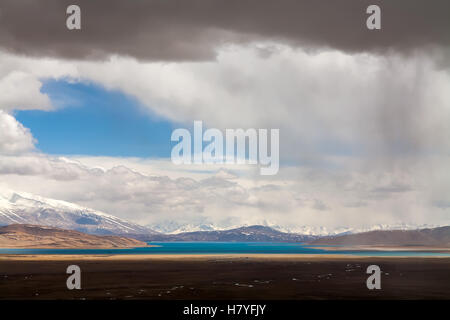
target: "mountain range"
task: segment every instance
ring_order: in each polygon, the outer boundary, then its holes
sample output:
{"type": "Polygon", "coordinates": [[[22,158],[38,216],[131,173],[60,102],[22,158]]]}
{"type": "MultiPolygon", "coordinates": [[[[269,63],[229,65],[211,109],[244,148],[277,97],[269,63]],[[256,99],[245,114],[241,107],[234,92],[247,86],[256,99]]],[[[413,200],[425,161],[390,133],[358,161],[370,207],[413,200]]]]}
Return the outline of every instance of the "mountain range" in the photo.
{"type": "Polygon", "coordinates": [[[157,223],[149,224],[148,227],[153,230],[160,233],[173,235],[177,234],[207,231],[223,231],[256,225],[268,227],[284,233],[291,233],[304,235],[321,237],[326,236],[333,236],[358,233],[380,230],[412,230],[438,227],[441,225],[434,225],[426,224],[418,225],[402,223],[388,224],[378,224],[362,228],[354,228],[342,226],[341,227],[329,228],[322,226],[284,226],[264,220],[259,221],[258,223],[250,224],[245,224],[231,223],[227,221],[223,223],[213,223],[205,219],[199,219],[199,221],[187,223],[182,223],[170,220],[164,221],[157,223]]]}
{"type": "Polygon", "coordinates": [[[141,235],[136,235],[135,238],[140,240],[149,241],[212,241],[227,242],[231,241],[240,242],[306,242],[317,238],[313,236],[290,233],[285,233],[266,226],[254,225],[256,226],[249,226],[236,228],[227,230],[213,231],[203,231],[189,232],[174,234],[163,234],[141,235]]]}
{"type": "Polygon", "coordinates": [[[329,231],[325,228],[311,228],[303,227],[294,232],[292,230],[273,225],[258,225],[233,227],[226,229],[220,229],[212,224],[203,223],[196,225],[187,225],[183,227],[174,222],[168,225],[165,229],[185,230],[185,232],[164,233],[155,231],[151,228],[121,219],[105,213],[68,202],[46,198],[27,193],[2,190],[0,194],[0,226],[16,224],[45,226],[78,231],[95,235],[114,235],[137,239],[141,241],[226,241],[307,242],[315,244],[360,245],[435,245],[449,246],[450,227],[436,228],[432,226],[424,226],[420,227],[402,224],[398,225],[379,225],[366,229],[339,228],[329,231]]]}

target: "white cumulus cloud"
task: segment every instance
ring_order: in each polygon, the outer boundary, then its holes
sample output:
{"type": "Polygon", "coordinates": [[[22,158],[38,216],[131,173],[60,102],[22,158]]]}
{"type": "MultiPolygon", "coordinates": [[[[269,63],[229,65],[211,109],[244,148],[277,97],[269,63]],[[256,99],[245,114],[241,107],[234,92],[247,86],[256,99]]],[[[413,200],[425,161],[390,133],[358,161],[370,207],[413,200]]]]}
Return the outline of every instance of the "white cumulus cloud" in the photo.
{"type": "Polygon", "coordinates": [[[4,111],[0,110],[0,154],[16,154],[31,151],[34,149],[34,140],[30,131],[21,124],[12,116],[4,111]]]}

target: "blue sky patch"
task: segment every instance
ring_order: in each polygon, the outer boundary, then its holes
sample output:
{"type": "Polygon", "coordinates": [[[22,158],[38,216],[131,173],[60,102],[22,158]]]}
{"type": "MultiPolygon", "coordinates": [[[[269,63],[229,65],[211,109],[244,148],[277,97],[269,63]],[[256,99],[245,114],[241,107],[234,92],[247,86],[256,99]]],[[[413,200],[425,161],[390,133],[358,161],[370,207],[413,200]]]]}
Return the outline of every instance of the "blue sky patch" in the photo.
{"type": "Polygon", "coordinates": [[[37,147],[43,152],[50,154],[67,155],[113,156],[130,157],[170,157],[172,144],[170,139],[173,129],[180,126],[155,115],[141,105],[137,100],[118,91],[110,91],[93,84],[63,81],[49,80],[44,82],[41,91],[49,96],[56,109],[52,111],[30,110],[18,111],[15,115],[17,120],[30,129],[33,135],[38,141],[37,147]]]}

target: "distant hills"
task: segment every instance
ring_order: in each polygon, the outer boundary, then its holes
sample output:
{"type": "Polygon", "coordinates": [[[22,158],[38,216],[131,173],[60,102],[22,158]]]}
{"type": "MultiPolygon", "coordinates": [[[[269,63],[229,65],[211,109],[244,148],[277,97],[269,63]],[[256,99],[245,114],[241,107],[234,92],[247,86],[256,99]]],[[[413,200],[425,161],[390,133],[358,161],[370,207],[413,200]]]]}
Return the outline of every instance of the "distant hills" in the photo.
{"type": "Polygon", "coordinates": [[[404,247],[408,246],[415,247],[419,246],[426,247],[450,247],[450,226],[430,229],[412,230],[374,231],[347,235],[324,237],[319,237],[285,233],[263,226],[252,226],[220,231],[205,231],[181,233],[176,235],[152,234],[142,234],[128,235],[128,237],[107,235],[100,236],[88,234],[73,230],[66,230],[54,227],[19,224],[0,227],[0,248],[121,248],[146,246],[149,241],[178,241],[255,242],[286,242],[307,243],[313,245],[373,246],[398,247],[404,247]]]}
{"type": "Polygon", "coordinates": [[[270,222],[266,220],[262,220],[257,223],[243,225],[231,220],[227,219],[221,222],[213,222],[205,218],[200,217],[193,221],[188,221],[182,222],[171,220],[162,220],[157,223],[149,224],[148,227],[157,232],[164,234],[176,234],[201,231],[221,231],[256,225],[265,226],[282,232],[312,236],[334,236],[346,234],[351,234],[379,230],[413,230],[438,227],[440,225],[431,225],[425,224],[421,225],[401,223],[387,224],[379,224],[357,228],[345,226],[330,228],[322,226],[298,225],[281,225],[270,222]]]}
{"type": "Polygon", "coordinates": [[[411,246],[450,247],[450,226],[427,229],[413,230],[392,230],[372,231],[353,234],[347,234],[335,236],[327,236],[323,237],[281,232],[272,228],[264,226],[247,226],[228,230],[216,231],[206,231],[188,232],[176,234],[167,234],[139,235],[134,237],[144,241],[208,241],[231,242],[298,242],[322,245],[346,245],[353,246],[357,245],[380,246],[411,246]]]}
{"type": "Polygon", "coordinates": [[[19,225],[15,224],[7,226],[0,227],[0,248],[118,248],[139,247],[148,246],[145,242],[123,237],[115,236],[96,236],[72,230],[67,230],[50,227],[30,225],[19,225]]]}
{"type": "Polygon", "coordinates": [[[136,238],[147,241],[215,241],[232,242],[230,241],[239,242],[303,242],[310,241],[316,237],[305,235],[281,232],[272,228],[264,226],[249,226],[247,227],[243,227],[220,231],[203,231],[189,232],[174,234],[167,234],[139,235],[135,236],[136,238]]]}
{"type": "Polygon", "coordinates": [[[316,239],[310,242],[311,244],[334,245],[350,245],[391,246],[420,246],[443,247],[450,247],[450,226],[442,227],[428,229],[412,230],[373,231],[355,234],[352,234],[337,236],[324,237],[316,239]]]}

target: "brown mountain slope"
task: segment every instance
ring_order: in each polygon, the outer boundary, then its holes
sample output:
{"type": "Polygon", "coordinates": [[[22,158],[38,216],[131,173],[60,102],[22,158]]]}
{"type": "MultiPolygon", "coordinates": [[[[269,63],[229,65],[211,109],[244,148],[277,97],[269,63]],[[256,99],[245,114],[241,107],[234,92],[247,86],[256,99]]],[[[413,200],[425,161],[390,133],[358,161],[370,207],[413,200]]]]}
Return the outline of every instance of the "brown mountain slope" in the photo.
{"type": "Polygon", "coordinates": [[[329,237],[320,238],[310,242],[311,244],[350,245],[389,246],[421,246],[444,247],[450,247],[450,226],[429,229],[413,230],[372,231],[357,234],[353,234],[329,237]]]}
{"type": "Polygon", "coordinates": [[[71,230],[67,230],[50,227],[18,224],[0,227],[0,248],[118,248],[137,247],[148,246],[145,242],[139,241],[134,239],[116,236],[99,236],[91,235],[76,231],[71,230]]]}

